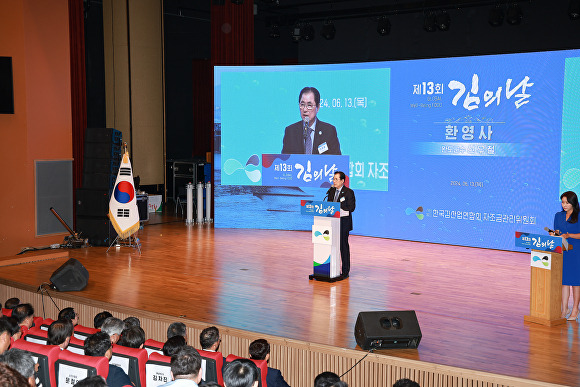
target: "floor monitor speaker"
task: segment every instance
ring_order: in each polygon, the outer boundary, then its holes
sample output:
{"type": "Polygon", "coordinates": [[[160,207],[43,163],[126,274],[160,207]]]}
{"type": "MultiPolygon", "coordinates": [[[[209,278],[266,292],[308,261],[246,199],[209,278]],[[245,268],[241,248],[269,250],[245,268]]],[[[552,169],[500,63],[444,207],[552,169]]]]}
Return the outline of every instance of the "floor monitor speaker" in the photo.
{"type": "Polygon", "coordinates": [[[421,332],[415,311],[372,311],[368,312],[359,312],[355,326],[355,338],[358,345],[364,350],[375,349],[398,348],[417,348],[422,337],[421,332]]]}
{"type": "Polygon", "coordinates": [[[82,291],[87,285],[89,277],[89,274],[86,268],[77,260],[73,258],[71,258],[57,269],[51,276],[50,280],[58,291],[82,291]]]}

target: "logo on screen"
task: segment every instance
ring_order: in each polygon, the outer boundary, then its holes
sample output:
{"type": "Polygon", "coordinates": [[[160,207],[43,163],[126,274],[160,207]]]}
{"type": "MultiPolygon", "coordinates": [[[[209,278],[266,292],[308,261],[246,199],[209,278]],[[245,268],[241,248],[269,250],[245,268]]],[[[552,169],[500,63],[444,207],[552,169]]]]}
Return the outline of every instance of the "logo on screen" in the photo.
{"type": "Polygon", "coordinates": [[[239,170],[243,170],[246,174],[250,181],[257,183],[261,178],[261,171],[258,169],[256,169],[259,164],[259,158],[257,154],[252,154],[244,165],[235,159],[229,159],[224,162],[224,171],[227,175],[231,175],[239,170]]]}
{"type": "Polygon", "coordinates": [[[407,208],[405,211],[406,215],[416,214],[414,215],[418,218],[416,219],[422,220],[424,219],[423,208],[424,207],[420,206],[415,210],[414,210],[411,208],[407,208]]]}

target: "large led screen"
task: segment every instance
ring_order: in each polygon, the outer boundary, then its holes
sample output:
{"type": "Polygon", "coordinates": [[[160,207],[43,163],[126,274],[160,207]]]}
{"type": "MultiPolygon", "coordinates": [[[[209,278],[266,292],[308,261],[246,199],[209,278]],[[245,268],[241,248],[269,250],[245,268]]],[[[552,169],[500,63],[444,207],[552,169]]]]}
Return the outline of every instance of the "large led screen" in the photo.
{"type": "Polygon", "coordinates": [[[370,63],[294,66],[215,67],[215,159],[215,227],[310,230],[313,219],[300,214],[300,200],[323,200],[336,170],[343,170],[356,196],[353,234],[477,247],[514,250],[514,231],[542,233],[545,226],[552,226],[555,212],[561,210],[559,196],[563,191],[575,190],[580,180],[580,50],[370,63]],[[320,92],[320,106],[316,115],[314,135],[334,135],[321,144],[315,144],[310,155],[288,146],[291,128],[303,128],[298,94],[305,87],[314,87],[320,92]]]}

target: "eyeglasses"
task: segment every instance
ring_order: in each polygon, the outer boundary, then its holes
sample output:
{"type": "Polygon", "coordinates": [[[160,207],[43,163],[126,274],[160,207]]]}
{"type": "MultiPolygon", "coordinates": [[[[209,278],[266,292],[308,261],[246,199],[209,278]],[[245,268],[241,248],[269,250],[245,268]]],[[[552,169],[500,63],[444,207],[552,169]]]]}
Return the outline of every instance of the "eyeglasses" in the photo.
{"type": "Polygon", "coordinates": [[[311,110],[315,108],[316,106],[317,105],[313,105],[309,103],[309,104],[300,103],[299,105],[300,109],[304,109],[306,108],[307,110],[311,110]]]}

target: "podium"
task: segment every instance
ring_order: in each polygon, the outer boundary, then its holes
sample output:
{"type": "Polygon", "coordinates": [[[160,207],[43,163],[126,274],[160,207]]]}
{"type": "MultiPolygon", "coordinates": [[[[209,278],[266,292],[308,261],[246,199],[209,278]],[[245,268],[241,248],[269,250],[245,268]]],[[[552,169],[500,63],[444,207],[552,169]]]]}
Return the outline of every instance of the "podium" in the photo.
{"type": "Polygon", "coordinates": [[[529,315],[524,316],[524,321],[549,326],[564,324],[567,320],[561,317],[563,252],[564,249],[562,237],[516,232],[516,246],[531,249],[530,303],[530,311],[529,315]]]}
{"type": "Polygon", "coordinates": [[[320,281],[333,282],[339,280],[340,274],[340,264],[341,260],[340,251],[340,202],[335,202],[315,201],[301,200],[301,215],[313,216],[313,221],[311,238],[313,245],[313,274],[309,275],[309,279],[315,279],[320,281]]]}

